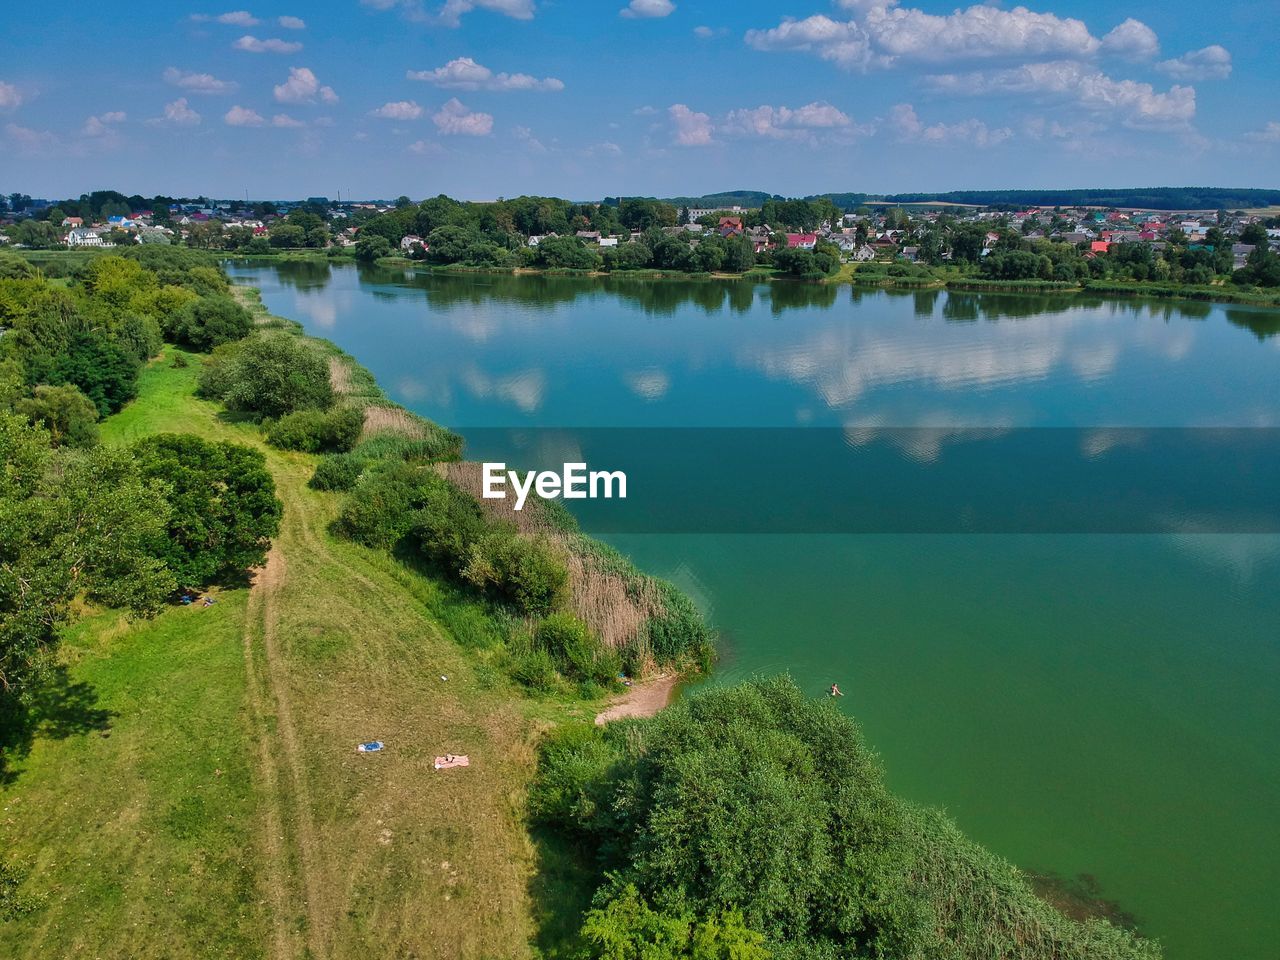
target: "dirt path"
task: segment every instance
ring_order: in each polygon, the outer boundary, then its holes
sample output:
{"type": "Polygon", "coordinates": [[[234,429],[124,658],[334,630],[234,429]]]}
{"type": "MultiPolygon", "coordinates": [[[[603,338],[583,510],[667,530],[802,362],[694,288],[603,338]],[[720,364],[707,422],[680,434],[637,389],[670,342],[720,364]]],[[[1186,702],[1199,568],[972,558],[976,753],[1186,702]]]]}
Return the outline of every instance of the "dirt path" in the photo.
{"type": "Polygon", "coordinates": [[[650,717],[655,715],[671,702],[679,677],[673,675],[657,677],[644,682],[635,684],[595,718],[596,725],[603,725],[614,720],[630,717],[650,717]]]}
{"type": "Polygon", "coordinates": [[[319,874],[319,850],[287,683],[277,644],[278,597],[288,572],[285,558],[277,542],[270,552],[265,567],[258,572],[251,592],[244,636],[244,647],[250,715],[258,748],[259,774],[264,795],[262,837],[272,936],[272,956],[281,960],[306,954],[317,957],[326,956],[330,914],[322,899],[323,886],[319,874]],[[294,918],[300,907],[306,920],[302,931],[294,918]]]}

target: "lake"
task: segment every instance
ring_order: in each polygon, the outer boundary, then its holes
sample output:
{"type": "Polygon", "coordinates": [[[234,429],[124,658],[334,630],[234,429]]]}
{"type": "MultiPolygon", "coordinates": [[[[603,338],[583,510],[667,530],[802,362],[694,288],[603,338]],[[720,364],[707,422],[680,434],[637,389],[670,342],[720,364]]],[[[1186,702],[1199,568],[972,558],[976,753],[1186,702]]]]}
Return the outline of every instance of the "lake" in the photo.
{"type": "MultiPolygon", "coordinates": [[[[695,599],[724,637],[723,656],[710,683],[728,683],[759,672],[787,671],[817,696],[836,680],[901,795],[946,809],[969,835],[1027,870],[1088,884],[1165,945],[1170,960],[1274,960],[1280,929],[1274,894],[1280,887],[1280,590],[1280,535],[1206,532],[1189,521],[1161,533],[908,533],[891,528],[855,534],[680,532],[611,532],[605,537],[646,570],[673,580],[695,599]]],[[[393,399],[466,435],[484,428],[828,428],[844,432],[904,427],[927,440],[906,454],[928,463],[949,461],[980,430],[1280,427],[1280,313],[1248,307],[927,292],[903,294],[795,284],[487,276],[430,276],[401,271],[301,263],[232,266],[235,280],[260,287],[267,308],[340,345],[374,373],[393,399]]]]}

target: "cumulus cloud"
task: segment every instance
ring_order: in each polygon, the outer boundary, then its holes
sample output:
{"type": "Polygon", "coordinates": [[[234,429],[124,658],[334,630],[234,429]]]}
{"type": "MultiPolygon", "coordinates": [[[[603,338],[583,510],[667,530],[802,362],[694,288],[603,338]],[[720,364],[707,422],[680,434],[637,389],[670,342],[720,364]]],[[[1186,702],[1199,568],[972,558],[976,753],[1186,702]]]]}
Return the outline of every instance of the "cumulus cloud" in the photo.
{"type": "Polygon", "coordinates": [[[1150,83],[1114,79],[1087,65],[1069,60],[1027,64],[1006,70],[934,76],[929,80],[935,90],[956,94],[981,95],[991,93],[1027,94],[1070,102],[1090,112],[1108,117],[1133,127],[1177,127],[1189,124],[1197,112],[1195,88],[1175,85],[1166,92],[1157,92],[1150,83]]]}
{"type": "Polygon", "coordinates": [[[749,30],[745,38],[747,43],[757,49],[765,51],[789,50],[814,53],[821,58],[847,68],[871,66],[873,62],[884,64],[884,58],[872,55],[870,37],[857,22],[836,20],[825,15],[819,14],[801,20],[786,18],[776,27],[765,30],[749,30]]]}
{"type": "Polygon", "coordinates": [[[661,18],[670,15],[676,8],[672,0],[630,0],[629,5],[620,11],[621,16],[629,18],[661,18]]]}
{"type": "Polygon", "coordinates": [[[1176,79],[1223,79],[1231,75],[1232,69],[1232,56],[1224,47],[1214,44],[1159,63],[1156,69],[1176,79]]]}
{"type": "Polygon", "coordinates": [[[911,104],[899,104],[890,109],[889,126],[900,141],[929,144],[966,143],[981,147],[991,147],[1010,139],[1013,135],[1009,127],[991,128],[981,120],[971,119],[949,124],[940,122],[926,125],[920,118],[911,104]]]}
{"type": "Polygon", "coordinates": [[[23,103],[24,99],[17,87],[6,82],[0,81],[0,110],[8,110],[15,109],[23,103]]]}
{"type": "Polygon", "coordinates": [[[748,30],[745,42],[758,49],[804,51],[849,69],[883,68],[900,63],[936,63],[969,59],[1089,58],[1101,51],[1116,55],[1152,57],[1158,50],[1158,39],[1148,26],[1130,18],[1099,41],[1079,19],[1035,12],[1021,6],[1006,10],[993,5],[979,4],[944,15],[931,14],[919,9],[898,7],[893,0],[838,0],[837,6],[852,15],[846,20],[819,14],[802,19],[784,18],[775,28],[748,30]]]}
{"type": "Polygon", "coordinates": [[[286,41],[274,38],[260,39],[251,35],[244,35],[232,44],[235,49],[252,53],[266,53],[289,54],[299,52],[302,48],[302,43],[294,41],[286,41]]]}
{"type": "Polygon", "coordinates": [[[529,127],[525,126],[515,126],[511,131],[513,138],[523,143],[529,152],[537,154],[543,154],[548,152],[548,148],[537,138],[529,127]]]}
{"type": "Polygon", "coordinates": [[[1100,49],[1105,53],[1137,60],[1149,60],[1159,53],[1159,44],[1158,37],[1152,29],[1142,22],[1132,18],[1128,18],[1105,35],[1100,42],[1100,49]]]}
{"type": "Polygon", "coordinates": [[[432,120],[441,133],[447,135],[486,136],[491,133],[494,121],[493,115],[471,111],[456,98],[452,98],[442,106],[440,110],[432,116],[432,120]]]}
{"type": "Polygon", "coordinates": [[[1280,121],[1269,121],[1262,129],[1245,134],[1245,138],[1253,142],[1266,143],[1280,143],[1280,121]]]}
{"type": "Polygon", "coordinates": [[[298,17],[285,15],[277,18],[277,22],[279,26],[285,29],[298,30],[302,30],[306,28],[305,21],[298,17]]]}
{"type": "Polygon", "coordinates": [[[389,102],[370,112],[372,116],[384,119],[399,120],[413,120],[419,118],[423,112],[423,108],[414,101],[397,101],[389,102]]]}
{"type": "Polygon", "coordinates": [[[684,104],[674,104],[667,109],[674,131],[674,142],[681,146],[704,146],[714,143],[712,122],[708,114],[694,111],[684,104]]]}
{"type": "Polygon", "coordinates": [[[434,70],[407,71],[407,79],[427,82],[446,89],[481,90],[502,92],[509,91],[562,91],[565,85],[558,79],[549,77],[541,79],[522,73],[496,73],[468,57],[455,59],[434,70]]]}
{"type": "Polygon", "coordinates": [[[218,94],[231,92],[235,90],[238,85],[234,82],[222,80],[208,73],[187,72],[174,67],[169,67],[164,71],[163,78],[168,84],[181,88],[192,93],[205,94],[218,94]]]}
{"type": "Polygon", "coordinates": [[[796,108],[764,105],[755,108],[733,110],[727,114],[722,129],[731,134],[777,138],[802,136],[815,129],[827,129],[850,126],[852,122],[850,117],[831,104],[819,101],[796,108]]]}
{"type": "Polygon", "coordinates": [[[226,25],[231,25],[243,27],[252,27],[261,22],[248,11],[240,10],[232,11],[212,16],[205,14],[192,14],[191,19],[195,21],[211,21],[226,25]]]}
{"type": "Polygon", "coordinates": [[[165,105],[162,116],[155,118],[149,122],[179,126],[189,126],[198,125],[201,121],[201,115],[189,106],[187,98],[182,97],[165,105]]]}
{"type": "Polygon", "coordinates": [[[444,148],[439,144],[435,142],[420,139],[409,145],[408,150],[413,153],[425,156],[437,156],[445,153],[444,148]]]}
{"type": "Polygon", "coordinates": [[[254,110],[235,104],[224,116],[224,121],[228,126],[251,127],[263,126],[265,122],[264,118],[254,110]]]}
{"type": "Polygon", "coordinates": [[[273,87],[274,99],[282,103],[313,103],[319,100],[325,103],[336,103],[339,99],[332,87],[321,85],[313,70],[303,67],[290,68],[288,79],[282,84],[273,87]]]}
{"type": "Polygon", "coordinates": [[[82,134],[87,137],[105,137],[112,133],[112,126],[127,121],[127,114],[122,111],[111,111],[96,116],[92,116],[87,119],[82,129],[82,134]]]}
{"type": "Polygon", "coordinates": [[[286,114],[281,113],[273,116],[271,120],[272,126],[279,128],[300,128],[306,125],[303,122],[286,114]]]}

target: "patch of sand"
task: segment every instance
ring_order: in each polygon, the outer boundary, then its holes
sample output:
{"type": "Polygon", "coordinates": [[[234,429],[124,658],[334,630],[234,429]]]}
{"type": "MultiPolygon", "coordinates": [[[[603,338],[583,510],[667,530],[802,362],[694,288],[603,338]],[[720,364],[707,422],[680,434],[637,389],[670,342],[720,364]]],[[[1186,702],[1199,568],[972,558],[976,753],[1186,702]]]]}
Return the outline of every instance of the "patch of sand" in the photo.
{"type": "Polygon", "coordinates": [[[596,716],[595,724],[599,726],[618,719],[633,717],[645,718],[653,716],[669,705],[680,677],[673,675],[662,675],[647,681],[636,683],[624,694],[619,697],[606,709],[596,716]]]}

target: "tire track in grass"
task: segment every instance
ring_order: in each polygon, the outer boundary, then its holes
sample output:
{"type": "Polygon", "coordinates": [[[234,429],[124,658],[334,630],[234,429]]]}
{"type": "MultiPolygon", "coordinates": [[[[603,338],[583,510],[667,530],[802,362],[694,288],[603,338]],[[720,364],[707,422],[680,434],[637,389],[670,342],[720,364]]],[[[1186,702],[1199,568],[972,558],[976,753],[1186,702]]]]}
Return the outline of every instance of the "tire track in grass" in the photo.
{"type": "Polygon", "coordinates": [[[312,957],[326,957],[331,915],[324,901],[324,888],[319,875],[319,849],[288,690],[288,682],[277,644],[278,596],[287,574],[286,560],[278,543],[272,547],[265,566],[258,572],[250,596],[250,605],[244,637],[251,714],[256,729],[261,780],[265,794],[263,836],[268,875],[265,881],[271,908],[273,957],[283,960],[301,955],[303,945],[312,957]],[[305,937],[292,920],[299,900],[305,922],[305,937]],[[255,639],[260,645],[261,665],[254,647],[255,639]]]}

